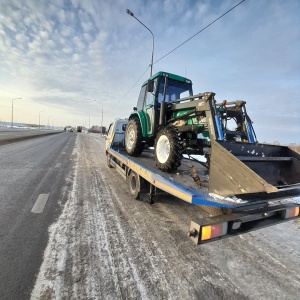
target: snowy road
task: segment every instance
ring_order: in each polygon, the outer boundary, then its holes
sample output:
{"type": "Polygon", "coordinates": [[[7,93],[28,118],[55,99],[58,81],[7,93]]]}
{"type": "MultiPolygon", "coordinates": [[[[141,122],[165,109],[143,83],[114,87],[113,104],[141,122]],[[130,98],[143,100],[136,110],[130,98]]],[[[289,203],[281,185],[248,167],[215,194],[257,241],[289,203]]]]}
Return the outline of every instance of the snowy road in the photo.
{"type": "Polygon", "coordinates": [[[151,206],[145,202],[134,200],[130,197],[126,183],[116,171],[106,166],[104,140],[85,134],[78,134],[73,154],[74,169],[69,175],[69,181],[74,183],[69,187],[69,195],[62,214],[50,228],[50,238],[44,255],[44,259],[31,298],[36,299],[222,299],[299,299],[300,283],[300,223],[295,221],[197,247],[186,236],[191,217],[201,213],[201,209],[170,197],[166,199],[156,199],[155,205],[151,206]]]}
{"type": "Polygon", "coordinates": [[[48,228],[60,215],[69,194],[66,178],[73,168],[74,162],[70,160],[74,147],[76,135],[65,133],[60,133],[16,142],[0,146],[0,299],[29,299],[39,269],[42,262],[43,254],[48,241],[48,228]]]}

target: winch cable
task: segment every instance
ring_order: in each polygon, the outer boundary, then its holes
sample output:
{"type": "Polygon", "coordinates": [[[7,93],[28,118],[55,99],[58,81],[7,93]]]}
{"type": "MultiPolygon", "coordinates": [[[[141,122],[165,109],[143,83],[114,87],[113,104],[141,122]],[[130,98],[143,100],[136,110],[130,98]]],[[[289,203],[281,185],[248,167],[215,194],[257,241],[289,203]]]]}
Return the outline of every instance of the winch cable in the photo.
{"type": "Polygon", "coordinates": [[[203,162],[195,158],[188,154],[187,154],[189,158],[189,160],[194,161],[200,164],[206,168],[209,169],[209,167],[207,163],[208,162],[203,162]]]}

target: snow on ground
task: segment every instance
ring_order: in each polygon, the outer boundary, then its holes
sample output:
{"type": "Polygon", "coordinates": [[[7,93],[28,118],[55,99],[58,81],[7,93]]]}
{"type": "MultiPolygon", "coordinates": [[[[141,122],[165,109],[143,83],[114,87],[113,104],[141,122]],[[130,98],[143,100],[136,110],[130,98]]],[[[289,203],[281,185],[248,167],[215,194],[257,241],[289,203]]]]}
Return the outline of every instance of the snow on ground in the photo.
{"type": "MultiPolygon", "coordinates": [[[[76,159],[73,177],[74,184],[68,200],[60,217],[56,223],[49,228],[50,235],[49,242],[44,254],[44,261],[42,265],[30,299],[63,299],[67,298],[82,299],[122,299],[126,298],[141,299],[146,299],[150,297],[145,287],[147,280],[142,280],[138,271],[130,256],[126,252],[132,248],[125,239],[123,230],[116,216],[107,203],[112,201],[111,195],[118,198],[106,183],[100,172],[91,176],[81,175],[80,164],[84,151],[77,139],[73,155],[76,159]],[[89,180],[97,180],[98,175],[102,183],[100,187],[89,180]],[[88,199],[81,198],[82,193],[90,198],[88,199]],[[117,239],[111,238],[117,232],[117,239]],[[125,279],[120,277],[120,270],[125,279]],[[94,189],[88,190],[91,185],[94,189]]],[[[152,272],[148,276],[159,282],[160,272],[152,272]]],[[[155,266],[157,258],[152,258],[150,263],[155,266]]],[[[144,254],[135,252],[141,259],[144,254]]]]}
{"type": "Polygon", "coordinates": [[[73,154],[74,168],[66,182],[72,182],[68,200],[59,219],[49,229],[50,237],[44,256],[44,260],[37,277],[36,283],[31,295],[31,299],[210,299],[297,299],[300,287],[300,234],[300,221],[294,221],[235,237],[195,247],[186,235],[190,220],[202,214],[200,208],[171,197],[157,198],[155,205],[151,206],[144,202],[133,200],[127,191],[127,184],[114,169],[110,169],[106,166],[104,146],[104,140],[89,134],[78,134],[73,154]]]}

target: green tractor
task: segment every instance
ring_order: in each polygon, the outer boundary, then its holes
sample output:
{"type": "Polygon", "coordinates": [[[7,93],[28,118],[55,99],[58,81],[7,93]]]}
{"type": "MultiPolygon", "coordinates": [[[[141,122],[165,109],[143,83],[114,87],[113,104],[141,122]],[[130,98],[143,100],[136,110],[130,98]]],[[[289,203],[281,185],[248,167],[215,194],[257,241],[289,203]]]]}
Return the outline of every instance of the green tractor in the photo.
{"type": "Polygon", "coordinates": [[[280,197],[288,194],[299,195],[300,191],[300,155],[285,146],[258,143],[249,117],[246,110],[246,102],[241,100],[217,103],[212,92],[207,92],[193,95],[191,80],[172,74],[164,72],[158,72],[143,84],[141,90],[137,105],[130,116],[125,133],[125,144],[127,153],[131,156],[139,156],[146,147],[154,147],[154,157],[157,167],[163,171],[170,172],[174,171],[180,166],[183,154],[191,155],[196,154],[205,156],[209,179],[209,191],[219,195],[234,195],[260,193],[271,193],[278,192],[280,197]]]}
{"type": "Polygon", "coordinates": [[[131,114],[126,128],[125,143],[127,153],[131,156],[140,156],[145,147],[154,147],[154,157],[158,168],[165,172],[175,171],[180,165],[183,154],[194,154],[205,155],[209,163],[210,156],[211,140],[230,141],[238,141],[250,143],[255,143],[256,139],[250,120],[246,112],[244,101],[235,101],[228,104],[225,100],[221,103],[217,104],[214,98],[215,94],[210,92],[193,95],[192,85],[192,81],[186,78],[176,75],[164,72],[159,72],[154,75],[142,85],[137,105],[131,114]],[[235,128],[231,130],[228,129],[232,124],[233,119],[235,128]]]}

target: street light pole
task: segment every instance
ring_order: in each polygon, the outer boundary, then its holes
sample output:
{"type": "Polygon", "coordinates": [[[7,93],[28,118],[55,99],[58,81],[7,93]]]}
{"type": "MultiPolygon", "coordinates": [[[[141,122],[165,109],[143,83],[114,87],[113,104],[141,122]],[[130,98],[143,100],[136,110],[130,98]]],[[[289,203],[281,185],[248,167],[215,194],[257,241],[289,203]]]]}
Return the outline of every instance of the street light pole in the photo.
{"type": "Polygon", "coordinates": [[[13,102],[14,100],[23,99],[21,98],[15,98],[13,99],[12,100],[12,119],[11,126],[13,129],[13,102]]]}
{"type": "Polygon", "coordinates": [[[102,112],[101,125],[101,133],[103,136],[103,103],[101,103],[102,107],[102,112]]]}
{"type": "Polygon", "coordinates": [[[154,48],[154,36],[151,30],[137,18],[134,15],[129,9],[126,9],[126,13],[134,18],[150,32],[152,36],[152,52],[151,56],[150,73],[150,78],[152,75],[153,64],[154,48]]]}
{"type": "Polygon", "coordinates": [[[40,116],[41,112],[44,112],[46,110],[43,110],[39,112],[39,130],[40,128],[40,116]]]}
{"type": "Polygon", "coordinates": [[[103,103],[96,100],[93,100],[96,102],[101,104],[102,105],[102,109],[101,116],[102,114],[101,121],[101,133],[103,136],[103,103]]]}
{"type": "Polygon", "coordinates": [[[90,113],[84,112],[89,115],[89,129],[91,129],[90,124],[90,113]]]}

